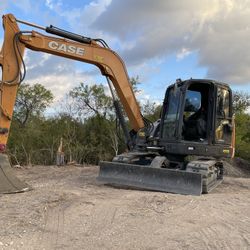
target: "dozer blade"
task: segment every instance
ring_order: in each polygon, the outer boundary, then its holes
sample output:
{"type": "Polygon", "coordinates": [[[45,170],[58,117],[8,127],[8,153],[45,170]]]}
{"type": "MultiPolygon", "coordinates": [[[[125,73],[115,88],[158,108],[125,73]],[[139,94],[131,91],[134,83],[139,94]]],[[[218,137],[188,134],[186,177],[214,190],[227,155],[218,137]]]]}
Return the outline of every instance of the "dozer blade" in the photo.
{"type": "Polygon", "coordinates": [[[9,160],[7,155],[1,154],[0,155],[0,193],[4,194],[5,193],[12,193],[23,192],[27,191],[31,189],[27,184],[21,181],[16,177],[14,172],[10,165],[9,160]]]}
{"type": "Polygon", "coordinates": [[[157,191],[173,193],[191,195],[201,195],[202,191],[202,175],[198,173],[184,172],[186,171],[168,169],[162,168],[155,168],[147,166],[136,165],[132,164],[128,164],[113,162],[100,162],[100,168],[99,175],[96,179],[106,184],[116,184],[123,186],[139,188],[149,190],[153,190],[157,191]]]}

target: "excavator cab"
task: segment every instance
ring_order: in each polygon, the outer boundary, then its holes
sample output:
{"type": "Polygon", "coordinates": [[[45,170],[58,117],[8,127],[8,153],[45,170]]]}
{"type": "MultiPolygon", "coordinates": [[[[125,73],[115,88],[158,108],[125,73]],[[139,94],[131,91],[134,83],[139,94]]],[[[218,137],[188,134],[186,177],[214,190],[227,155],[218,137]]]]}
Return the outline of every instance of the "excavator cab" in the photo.
{"type": "Polygon", "coordinates": [[[232,95],[231,90],[228,85],[210,80],[195,80],[191,79],[186,81],[178,81],[167,89],[164,102],[160,128],[160,136],[159,145],[165,148],[166,153],[178,156],[197,155],[211,157],[231,157],[233,153],[232,141],[233,131],[232,95]]]}

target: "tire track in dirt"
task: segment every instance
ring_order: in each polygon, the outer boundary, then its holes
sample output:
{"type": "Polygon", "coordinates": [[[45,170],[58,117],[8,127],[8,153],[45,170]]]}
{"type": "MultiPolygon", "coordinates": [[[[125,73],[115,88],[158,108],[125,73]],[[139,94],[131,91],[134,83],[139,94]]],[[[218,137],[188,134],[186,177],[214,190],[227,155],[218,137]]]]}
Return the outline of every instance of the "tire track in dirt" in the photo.
{"type": "Polygon", "coordinates": [[[91,218],[86,229],[87,235],[95,235],[99,234],[106,233],[109,231],[111,225],[114,223],[116,214],[118,209],[117,207],[113,207],[109,206],[107,207],[104,203],[103,206],[96,206],[92,211],[91,218]]]}
{"type": "Polygon", "coordinates": [[[44,249],[57,249],[59,236],[63,234],[64,222],[64,214],[63,210],[60,205],[56,206],[51,208],[52,207],[45,207],[44,218],[44,226],[40,240],[40,244],[39,245],[44,249]]]}
{"type": "MultiPolygon", "coordinates": [[[[69,198],[69,196],[64,193],[60,194],[54,193],[43,206],[42,217],[42,223],[40,230],[36,234],[35,239],[36,245],[38,241],[38,249],[50,250],[51,249],[62,249],[62,242],[65,236],[65,213],[67,209],[73,205],[76,198],[72,195],[70,195],[74,197],[69,198]]],[[[59,192],[58,190],[55,192],[59,192]]]]}
{"type": "Polygon", "coordinates": [[[227,236],[225,239],[225,235],[221,235],[221,231],[225,232],[224,231],[220,225],[219,229],[218,230],[216,226],[214,225],[211,226],[203,228],[199,231],[199,237],[204,244],[205,245],[204,248],[213,250],[216,249],[234,250],[235,248],[230,245],[232,243],[228,240],[227,236]]]}

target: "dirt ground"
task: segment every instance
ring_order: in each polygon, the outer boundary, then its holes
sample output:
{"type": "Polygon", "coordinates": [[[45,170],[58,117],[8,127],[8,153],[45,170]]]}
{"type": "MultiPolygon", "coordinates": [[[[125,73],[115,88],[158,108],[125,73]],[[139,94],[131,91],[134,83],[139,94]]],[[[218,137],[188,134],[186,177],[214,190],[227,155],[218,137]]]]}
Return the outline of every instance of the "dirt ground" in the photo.
{"type": "Polygon", "coordinates": [[[245,249],[250,249],[250,178],[244,178],[226,177],[223,183],[210,194],[197,197],[136,190],[120,189],[99,184],[95,181],[98,171],[98,167],[85,167],[67,166],[63,167],[49,166],[37,166],[29,168],[15,169],[16,173],[22,180],[26,180],[34,189],[30,192],[0,196],[0,249],[111,249],[245,249]]]}

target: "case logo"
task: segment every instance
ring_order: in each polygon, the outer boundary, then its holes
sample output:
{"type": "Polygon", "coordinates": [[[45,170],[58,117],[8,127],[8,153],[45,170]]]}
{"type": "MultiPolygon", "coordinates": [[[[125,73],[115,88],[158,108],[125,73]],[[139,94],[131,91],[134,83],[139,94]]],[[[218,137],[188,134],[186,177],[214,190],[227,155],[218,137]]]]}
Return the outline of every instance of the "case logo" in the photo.
{"type": "Polygon", "coordinates": [[[80,56],[84,55],[84,49],[76,46],[64,44],[65,43],[59,43],[55,41],[51,41],[48,43],[48,47],[54,50],[61,51],[68,53],[75,54],[80,56]]]}

